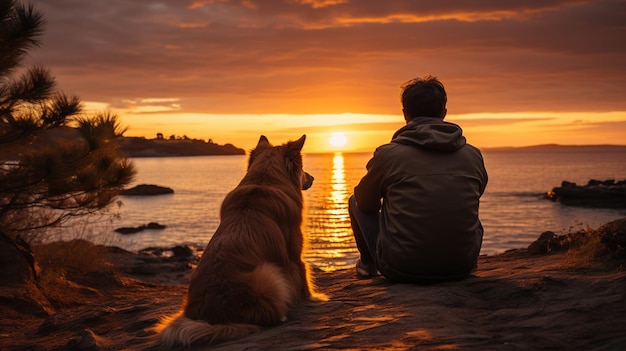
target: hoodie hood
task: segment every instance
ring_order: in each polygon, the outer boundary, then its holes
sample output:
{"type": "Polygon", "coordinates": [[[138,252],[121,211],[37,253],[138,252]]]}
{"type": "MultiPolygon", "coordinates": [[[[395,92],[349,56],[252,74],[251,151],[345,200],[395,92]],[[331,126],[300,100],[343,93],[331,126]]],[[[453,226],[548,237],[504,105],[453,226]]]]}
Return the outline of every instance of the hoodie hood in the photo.
{"type": "Polygon", "coordinates": [[[444,121],[438,118],[422,117],[415,118],[401,128],[393,135],[392,142],[407,145],[418,147],[424,149],[440,151],[455,151],[462,147],[466,144],[466,140],[462,133],[462,129],[458,125],[444,121]]]}

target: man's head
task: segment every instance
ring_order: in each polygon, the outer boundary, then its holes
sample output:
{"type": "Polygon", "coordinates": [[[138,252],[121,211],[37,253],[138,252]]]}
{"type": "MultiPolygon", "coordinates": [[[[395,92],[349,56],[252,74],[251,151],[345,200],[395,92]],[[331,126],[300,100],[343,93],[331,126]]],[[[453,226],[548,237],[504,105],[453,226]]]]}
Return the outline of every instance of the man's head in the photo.
{"type": "Polygon", "coordinates": [[[443,85],[435,76],[425,76],[427,77],[413,79],[407,82],[402,86],[403,90],[401,98],[403,108],[403,112],[407,123],[415,117],[430,117],[443,119],[447,112],[446,106],[447,100],[447,96],[443,85]]]}

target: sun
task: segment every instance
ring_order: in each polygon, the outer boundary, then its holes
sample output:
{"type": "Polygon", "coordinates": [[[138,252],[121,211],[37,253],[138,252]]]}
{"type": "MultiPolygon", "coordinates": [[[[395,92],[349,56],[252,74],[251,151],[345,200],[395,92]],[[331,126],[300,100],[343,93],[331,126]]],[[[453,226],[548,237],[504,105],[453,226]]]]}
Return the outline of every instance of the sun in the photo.
{"type": "Polygon", "coordinates": [[[343,132],[333,132],[329,140],[329,144],[334,147],[344,147],[347,143],[347,138],[345,133],[343,132]]]}

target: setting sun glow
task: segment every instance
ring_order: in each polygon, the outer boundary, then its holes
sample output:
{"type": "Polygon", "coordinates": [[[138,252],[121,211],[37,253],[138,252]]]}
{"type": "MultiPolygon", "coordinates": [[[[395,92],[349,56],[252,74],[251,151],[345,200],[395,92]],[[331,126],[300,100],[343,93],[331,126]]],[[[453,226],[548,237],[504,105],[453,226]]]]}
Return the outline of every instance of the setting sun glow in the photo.
{"type": "Polygon", "coordinates": [[[329,144],[334,147],[342,147],[346,146],[347,142],[347,138],[345,133],[343,132],[333,132],[329,140],[329,144]]]}
{"type": "Polygon", "coordinates": [[[47,22],[40,47],[24,56],[24,67],[42,65],[56,77],[60,91],[75,93],[85,105],[84,113],[97,114],[105,111],[117,115],[122,128],[128,128],[124,136],[153,139],[157,136],[207,140],[219,145],[231,144],[247,151],[255,147],[262,133],[276,145],[307,135],[303,153],[370,152],[390,141],[396,131],[404,125],[400,95],[403,84],[412,78],[433,75],[440,79],[448,94],[446,121],[458,124],[469,143],[480,148],[528,146],[546,144],[579,145],[625,144],[626,116],[626,71],[622,62],[626,61],[626,45],[620,45],[626,33],[622,18],[623,1],[555,1],[551,2],[493,1],[479,8],[435,2],[423,9],[412,0],[372,1],[370,6],[348,0],[252,1],[187,1],[134,1],[132,12],[124,1],[106,2],[111,11],[100,11],[100,1],[72,1],[72,21],[67,22],[66,0],[33,1],[47,22]],[[411,49],[407,50],[407,37],[398,33],[430,33],[426,36],[410,35],[411,49]],[[122,27],[129,40],[118,40],[122,27]],[[93,13],[98,13],[99,21],[93,21],[93,13]]]}

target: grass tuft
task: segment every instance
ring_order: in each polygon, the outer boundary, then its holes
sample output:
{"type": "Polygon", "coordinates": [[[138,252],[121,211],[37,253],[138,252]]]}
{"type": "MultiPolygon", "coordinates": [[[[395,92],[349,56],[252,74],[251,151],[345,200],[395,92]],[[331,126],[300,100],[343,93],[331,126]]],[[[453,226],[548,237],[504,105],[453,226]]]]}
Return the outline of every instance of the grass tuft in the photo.
{"type": "Polygon", "coordinates": [[[100,288],[116,283],[115,276],[108,258],[109,254],[105,246],[95,245],[85,240],[78,239],[65,242],[57,242],[33,246],[33,251],[41,269],[37,282],[39,288],[55,307],[65,306],[80,303],[86,298],[91,298],[96,295],[100,295],[100,288]]]}
{"type": "Polygon", "coordinates": [[[571,246],[569,250],[566,252],[563,264],[566,268],[592,268],[604,262],[606,257],[607,251],[606,245],[602,241],[601,235],[595,230],[588,229],[584,232],[579,232],[576,239],[576,244],[571,246]]]}

